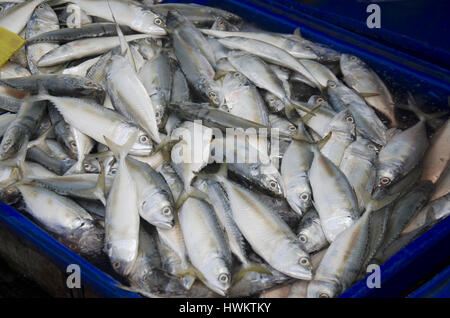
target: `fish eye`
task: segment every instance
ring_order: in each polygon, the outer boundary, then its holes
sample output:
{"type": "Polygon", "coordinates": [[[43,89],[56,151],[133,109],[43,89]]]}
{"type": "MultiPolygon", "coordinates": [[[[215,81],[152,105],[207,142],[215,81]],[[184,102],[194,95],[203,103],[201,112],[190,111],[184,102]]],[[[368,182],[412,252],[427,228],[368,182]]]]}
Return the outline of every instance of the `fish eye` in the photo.
{"type": "Polygon", "coordinates": [[[155,113],[155,117],[159,118],[161,116],[159,111],[156,111],[155,113]]]}
{"type": "Polygon", "coordinates": [[[111,174],[115,175],[117,172],[117,168],[111,168],[110,171],[111,174]]]}
{"type": "Polygon", "coordinates": [[[303,266],[308,266],[310,262],[309,261],[306,257],[303,257],[299,259],[298,263],[303,266]]]}
{"type": "Polygon", "coordinates": [[[384,177],[380,178],[380,184],[383,186],[387,186],[391,183],[391,179],[387,177],[384,177]]]}
{"type": "Polygon", "coordinates": [[[214,99],[215,98],[217,97],[216,93],[212,91],[208,92],[209,97],[214,99]]]}
{"type": "Polygon", "coordinates": [[[139,142],[143,144],[145,144],[149,142],[149,140],[148,136],[144,135],[143,135],[139,137],[139,142]]]}
{"type": "Polygon", "coordinates": [[[235,72],[237,73],[234,73],[234,77],[237,78],[239,77],[239,73],[235,72]]]}
{"type": "Polygon", "coordinates": [[[289,128],[287,128],[291,131],[296,131],[297,128],[293,125],[289,125],[289,128]]]}
{"type": "Polygon", "coordinates": [[[309,242],[308,241],[307,235],[306,237],[304,234],[301,234],[299,237],[300,242],[305,243],[309,242]]]}
{"type": "Polygon", "coordinates": [[[74,249],[76,248],[76,245],[72,243],[68,245],[69,248],[73,250],[74,249]]]}
{"type": "Polygon", "coordinates": [[[329,87],[332,88],[336,88],[337,85],[336,82],[332,81],[329,81],[328,84],[329,87]]]}
{"type": "Polygon", "coordinates": [[[354,123],[354,119],[352,115],[347,115],[345,118],[346,121],[350,123],[354,123]]]}
{"type": "Polygon", "coordinates": [[[374,151],[378,151],[378,149],[375,145],[371,144],[370,144],[366,147],[369,147],[367,148],[374,151]]]}
{"type": "Polygon", "coordinates": [[[300,196],[300,198],[301,200],[307,202],[305,201],[309,200],[309,194],[307,193],[302,193],[300,196]]]}
{"type": "Polygon", "coordinates": [[[352,56],[354,55],[350,56],[350,60],[355,61],[357,60],[356,56],[352,56]]]}
{"type": "Polygon", "coordinates": [[[92,170],[92,165],[88,163],[85,163],[83,166],[85,170],[86,171],[88,172],[92,170]]]}
{"type": "Polygon", "coordinates": [[[224,284],[228,283],[229,281],[229,275],[225,273],[221,273],[223,274],[220,274],[218,278],[219,282],[223,283],[224,284]]]}
{"type": "Polygon", "coordinates": [[[76,142],[75,141],[71,141],[70,143],[70,147],[74,150],[78,149],[77,148],[76,142]]]}
{"type": "Polygon", "coordinates": [[[160,26],[164,23],[163,22],[160,18],[155,18],[154,20],[154,24],[158,26],[160,26]]]}
{"type": "Polygon", "coordinates": [[[120,269],[121,266],[119,262],[115,262],[111,265],[113,265],[113,268],[117,270],[120,269]]]}
{"type": "Polygon", "coordinates": [[[163,215],[167,217],[171,216],[172,215],[172,211],[170,207],[164,207],[162,211],[163,215]]]}
{"type": "Polygon", "coordinates": [[[321,293],[319,296],[319,298],[330,298],[328,294],[324,293],[321,293]]]}
{"type": "Polygon", "coordinates": [[[275,189],[278,185],[278,183],[276,181],[272,180],[269,182],[269,186],[273,189],[275,189]]]}

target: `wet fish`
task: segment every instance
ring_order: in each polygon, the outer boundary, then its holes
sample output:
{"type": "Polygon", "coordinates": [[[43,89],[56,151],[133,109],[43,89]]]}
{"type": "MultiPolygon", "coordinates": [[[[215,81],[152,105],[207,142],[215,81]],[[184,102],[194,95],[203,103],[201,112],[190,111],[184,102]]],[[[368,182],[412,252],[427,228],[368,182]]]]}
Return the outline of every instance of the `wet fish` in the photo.
{"type": "Polygon", "coordinates": [[[317,212],[314,208],[310,208],[304,215],[299,225],[298,233],[297,235],[299,240],[303,245],[305,249],[308,253],[312,253],[317,252],[325,248],[329,244],[322,229],[320,220],[319,216],[317,212]]]}
{"type": "Polygon", "coordinates": [[[356,56],[348,54],[342,54],[340,60],[340,66],[344,76],[344,80],[348,86],[352,88],[362,96],[368,104],[378,110],[390,120],[392,127],[398,127],[398,122],[395,116],[395,104],[391,95],[387,87],[377,74],[364,62],[356,56]]]}
{"type": "Polygon", "coordinates": [[[69,198],[64,197],[44,188],[27,185],[19,185],[18,187],[24,199],[28,211],[42,226],[53,234],[70,248],[82,255],[90,257],[99,256],[102,250],[104,237],[103,230],[96,226],[91,215],[69,198]]]}
{"type": "Polygon", "coordinates": [[[26,1],[18,4],[13,7],[9,8],[4,14],[0,16],[0,27],[5,28],[14,33],[19,34],[25,27],[36,7],[48,0],[34,0],[30,1],[26,1]]]}
{"type": "Polygon", "coordinates": [[[323,230],[328,241],[332,242],[344,231],[353,225],[359,215],[359,209],[356,195],[351,185],[342,171],[323,155],[317,147],[313,147],[314,156],[309,173],[309,177],[314,199],[314,206],[319,214],[323,230]]]}
{"type": "Polygon", "coordinates": [[[224,235],[218,224],[218,222],[210,205],[200,199],[189,197],[183,204],[179,211],[180,228],[183,234],[186,249],[192,264],[201,274],[199,278],[211,289],[217,293],[224,296],[227,292],[231,285],[231,255],[230,250],[226,243],[224,235]]]}

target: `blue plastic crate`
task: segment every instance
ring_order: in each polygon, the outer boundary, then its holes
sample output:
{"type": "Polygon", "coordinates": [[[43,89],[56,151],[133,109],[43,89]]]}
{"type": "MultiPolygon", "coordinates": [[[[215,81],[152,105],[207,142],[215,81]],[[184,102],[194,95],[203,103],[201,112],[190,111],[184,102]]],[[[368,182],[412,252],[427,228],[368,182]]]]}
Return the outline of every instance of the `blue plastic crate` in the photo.
{"type": "MultiPolygon", "coordinates": [[[[246,20],[268,30],[282,32],[292,32],[299,26],[304,37],[327,45],[339,51],[357,55],[378,71],[379,75],[392,89],[409,90],[416,94],[426,95],[430,104],[448,108],[448,97],[450,93],[450,71],[433,63],[432,59],[426,60],[419,54],[410,54],[364,36],[362,32],[356,33],[334,24],[328,23],[325,19],[309,14],[304,10],[300,10],[298,6],[286,7],[287,2],[243,0],[211,1],[166,1],[170,2],[190,2],[223,8],[241,16],[246,20]]],[[[441,268],[449,259],[450,227],[450,218],[446,218],[398,253],[382,266],[382,289],[367,289],[364,279],[357,283],[343,294],[342,297],[395,297],[406,296],[417,283],[427,277],[431,272],[441,268]]],[[[112,278],[99,270],[58,242],[28,219],[10,207],[0,203],[0,223],[3,227],[31,245],[64,272],[69,264],[80,264],[83,285],[97,295],[104,297],[139,297],[137,295],[117,287],[118,283],[112,278]]]]}

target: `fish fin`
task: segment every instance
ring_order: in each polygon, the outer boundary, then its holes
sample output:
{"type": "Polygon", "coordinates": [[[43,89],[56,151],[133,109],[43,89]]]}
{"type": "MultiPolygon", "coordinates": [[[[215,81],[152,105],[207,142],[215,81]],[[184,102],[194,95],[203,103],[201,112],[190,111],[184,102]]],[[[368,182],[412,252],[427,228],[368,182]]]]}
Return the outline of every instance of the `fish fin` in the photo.
{"type": "Polygon", "coordinates": [[[248,263],[243,265],[233,279],[235,284],[241,280],[248,272],[254,272],[262,274],[264,274],[272,276],[272,273],[266,268],[260,264],[251,262],[248,263]]]}
{"type": "Polygon", "coordinates": [[[369,97],[374,97],[379,96],[382,94],[375,92],[358,92],[358,94],[362,97],[366,98],[369,97]]]}
{"type": "Polygon", "coordinates": [[[296,28],[293,33],[294,36],[301,39],[303,38],[301,34],[300,28],[296,28]]]}
{"type": "Polygon", "coordinates": [[[311,115],[312,116],[316,116],[313,112],[312,114],[312,110],[304,106],[304,103],[297,101],[292,101],[291,99],[290,104],[293,108],[299,109],[306,113],[311,115]]]}
{"type": "Polygon", "coordinates": [[[170,162],[171,160],[171,156],[172,148],[177,144],[182,141],[182,136],[181,136],[177,139],[168,139],[164,141],[157,145],[157,146],[153,151],[152,153],[155,154],[159,152],[161,152],[164,161],[166,161],[170,162]]]}
{"type": "Polygon", "coordinates": [[[128,43],[116,19],[113,11],[110,4],[109,0],[106,0],[108,5],[108,7],[112,17],[115,24],[116,29],[120,44],[121,51],[121,55],[125,57],[126,56],[128,57],[129,61],[135,72],[137,72],[136,64],[132,54],[128,43]]]}
{"type": "Polygon", "coordinates": [[[314,116],[315,116],[315,112],[316,114],[317,112],[321,107],[321,105],[319,105],[317,106],[312,109],[311,109],[310,113],[308,113],[301,117],[301,118],[303,122],[308,121],[314,116]]]}
{"type": "Polygon", "coordinates": [[[407,105],[401,104],[396,104],[398,108],[410,111],[415,113],[416,116],[422,121],[428,121],[444,116],[448,114],[448,111],[434,113],[432,114],[425,113],[419,108],[418,103],[414,97],[411,92],[408,92],[408,96],[407,99],[408,103],[407,105]]]}
{"type": "Polygon", "coordinates": [[[137,132],[134,132],[129,138],[123,145],[118,145],[107,137],[103,136],[104,140],[106,144],[113,153],[120,158],[125,158],[131,149],[135,142],[137,137],[137,132]]]}
{"type": "Polygon", "coordinates": [[[185,184],[185,188],[183,191],[179,196],[176,202],[175,203],[175,207],[177,210],[182,207],[182,206],[187,199],[191,197],[192,198],[196,198],[204,201],[211,205],[213,205],[208,195],[205,193],[196,188],[191,186],[192,185],[187,185],[187,189],[185,184]]]}
{"type": "Polygon", "coordinates": [[[106,206],[105,189],[106,185],[105,184],[105,180],[106,176],[105,169],[103,165],[99,165],[101,166],[101,171],[98,177],[96,185],[94,189],[93,194],[101,201],[104,206],[106,206]]]}
{"type": "Polygon", "coordinates": [[[216,81],[220,79],[228,74],[228,72],[220,71],[218,72],[216,72],[214,78],[213,77],[214,81],[216,81]]]}
{"type": "Polygon", "coordinates": [[[27,147],[26,148],[27,150],[36,146],[38,146],[42,145],[46,146],[45,140],[46,140],[48,135],[52,129],[52,127],[49,127],[43,134],[36,139],[28,143],[27,147]]]}
{"type": "Polygon", "coordinates": [[[332,134],[331,130],[327,135],[320,140],[314,143],[317,145],[318,149],[322,149],[322,148],[330,139],[332,135],[332,134]]]}

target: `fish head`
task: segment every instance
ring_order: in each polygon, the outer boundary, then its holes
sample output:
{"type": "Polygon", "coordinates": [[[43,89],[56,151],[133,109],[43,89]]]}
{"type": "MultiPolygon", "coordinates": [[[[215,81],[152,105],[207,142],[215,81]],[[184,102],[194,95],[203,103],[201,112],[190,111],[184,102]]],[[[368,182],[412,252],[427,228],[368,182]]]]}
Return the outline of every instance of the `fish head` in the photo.
{"type": "Polygon", "coordinates": [[[301,215],[311,206],[312,202],[312,193],[307,176],[301,176],[297,178],[292,183],[287,186],[285,191],[286,199],[293,210],[300,215],[301,215]]]}
{"type": "Polygon", "coordinates": [[[204,264],[204,268],[201,272],[204,277],[204,283],[212,290],[220,295],[225,296],[227,292],[231,286],[231,274],[225,260],[220,256],[210,258],[208,262],[204,264]]]}
{"type": "Polygon", "coordinates": [[[99,173],[101,169],[101,167],[99,161],[96,159],[85,159],[83,162],[83,168],[86,173],[99,173]]]}
{"type": "Polygon", "coordinates": [[[286,39],[285,46],[292,52],[298,54],[298,56],[304,59],[310,59],[314,60],[318,59],[318,56],[313,49],[308,43],[297,41],[289,39],[286,39]]]}
{"type": "Polygon", "coordinates": [[[264,95],[264,99],[267,104],[269,108],[275,112],[279,112],[283,110],[285,106],[285,105],[282,100],[278,98],[272,94],[268,92],[267,91],[264,95]]]}
{"type": "Polygon", "coordinates": [[[279,197],[284,195],[284,188],[282,178],[280,174],[276,168],[271,164],[265,165],[259,165],[257,173],[251,171],[252,175],[258,175],[257,179],[261,187],[269,192],[274,195],[279,197]]]}
{"type": "Polygon", "coordinates": [[[75,245],[76,249],[80,254],[88,256],[99,256],[102,254],[102,250],[104,246],[104,230],[98,226],[94,225],[92,222],[87,222],[84,224],[72,234],[76,239],[74,243],[70,243],[75,245]]]}
{"type": "Polygon", "coordinates": [[[344,110],[336,114],[333,118],[329,124],[329,126],[331,131],[340,132],[344,133],[346,135],[350,135],[354,140],[356,133],[356,126],[354,117],[352,115],[348,109],[344,109],[344,110]]]}
{"type": "Polygon", "coordinates": [[[340,292],[340,288],[339,285],[333,282],[314,280],[308,284],[307,293],[307,297],[310,298],[332,298],[338,296],[340,292]]]}
{"type": "Polygon", "coordinates": [[[26,129],[22,126],[14,125],[9,127],[4,136],[0,145],[0,160],[4,160],[8,159],[12,157],[20,150],[23,145],[23,143],[26,138],[26,129]]]}
{"type": "Polygon", "coordinates": [[[174,221],[174,208],[172,203],[171,203],[167,194],[161,191],[156,192],[156,193],[152,191],[146,196],[142,202],[139,207],[140,211],[140,215],[148,222],[153,225],[163,229],[169,229],[173,227],[174,221]]]}
{"type": "Polygon", "coordinates": [[[136,259],[138,254],[138,240],[136,239],[134,240],[112,240],[106,243],[105,250],[106,253],[109,257],[112,266],[115,271],[119,274],[125,277],[129,275],[133,268],[136,259]]]}
{"type": "Polygon", "coordinates": [[[380,165],[377,170],[376,184],[375,187],[374,191],[372,194],[375,198],[379,198],[382,192],[386,189],[390,188],[391,185],[396,182],[397,179],[400,174],[400,170],[397,166],[385,165],[380,165]]]}
{"type": "Polygon", "coordinates": [[[314,218],[310,218],[310,219],[306,221],[304,227],[302,227],[297,236],[299,240],[303,245],[306,251],[310,253],[317,251],[323,247],[323,242],[327,240],[324,236],[319,220],[314,218]]]}
{"type": "Polygon", "coordinates": [[[242,73],[235,71],[237,72],[228,72],[226,76],[224,77],[223,82],[224,89],[225,89],[231,92],[234,90],[241,88],[241,87],[249,85],[249,81],[242,73]]]}
{"type": "Polygon", "coordinates": [[[139,130],[137,137],[137,138],[130,151],[130,154],[138,156],[149,156],[153,149],[153,144],[148,134],[141,130],[139,130]]]}
{"type": "Polygon", "coordinates": [[[296,239],[292,240],[285,240],[278,243],[277,248],[272,258],[273,266],[274,268],[287,275],[298,279],[307,280],[312,280],[312,265],[311,260],[307,252],[304,251],[300,242],[296,239]]]}
{"type": "Polygon", "coordinates": [[[215,81],[216,80],[202,78],[200,81],[199,85],[199,89],[203,92],[211,103],[216,107],[222,106],[224,104],[225,100],[224,95],[222,92],[222,86],[219,80],[215,81]]]}
{"type": "Polygon", "coordinates": [[[0,201],[5,204],[9,205],[16,204],[21,198],[21,193],[17,187],[11,186],[10,187],[0,188],[0,201]]]}
{"type": "Polygon", "coordinates": [[[312,95],[309,99],[307,103],[315,106],[315,107],[319,106],[332,109],[328,102],[325,98],[319,95],[312,95]]]}
{"type": "Polygon", "coordinates": [[[342,54],[340,60],[340,65],[341,67],[343,72],[346,73],[351,74],[351,72],[358,69],[367,68],[365,63],[360,59],[354,55],[348,54],[342,54]]]}
{"type": "Polygon", "coordinates": [[[135,16],[141,16],[137,24],[141,32],[150,34],[155,35],[167,35],[166,27],[167,29],[166,20],[161,15],[157,14],[149,8],[144,5],[138,5],[135,8],[139,14],[135,16]]]}

